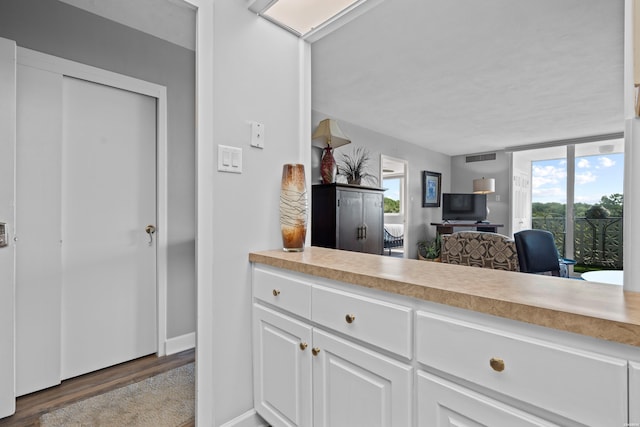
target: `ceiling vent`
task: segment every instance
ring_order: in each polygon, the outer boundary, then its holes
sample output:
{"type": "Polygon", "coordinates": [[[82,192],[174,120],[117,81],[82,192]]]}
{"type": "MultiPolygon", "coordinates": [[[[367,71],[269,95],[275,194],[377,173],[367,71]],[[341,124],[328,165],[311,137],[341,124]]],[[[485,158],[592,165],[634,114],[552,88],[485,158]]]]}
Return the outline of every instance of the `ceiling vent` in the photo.
{"type": "Polygon", "coordinates": [[[481,154],[477,155],[466,156],[466,163],[485,161],[496,160],[496,153],[489,153],[485,154],[481,154]]]}

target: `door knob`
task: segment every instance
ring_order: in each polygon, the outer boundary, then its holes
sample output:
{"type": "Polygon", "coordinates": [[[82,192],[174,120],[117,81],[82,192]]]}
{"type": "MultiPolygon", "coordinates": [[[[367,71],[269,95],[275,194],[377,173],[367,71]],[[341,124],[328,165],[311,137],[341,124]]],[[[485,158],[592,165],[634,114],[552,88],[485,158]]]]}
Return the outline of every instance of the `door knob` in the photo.
{"type": "Polygon", "coordinates": [[[154,225],[148,225],[145,227],[145,231],[149,236],[149,246],[151,246],[153,242],[153,234],[155,233],[156,229],[154,225]]]}

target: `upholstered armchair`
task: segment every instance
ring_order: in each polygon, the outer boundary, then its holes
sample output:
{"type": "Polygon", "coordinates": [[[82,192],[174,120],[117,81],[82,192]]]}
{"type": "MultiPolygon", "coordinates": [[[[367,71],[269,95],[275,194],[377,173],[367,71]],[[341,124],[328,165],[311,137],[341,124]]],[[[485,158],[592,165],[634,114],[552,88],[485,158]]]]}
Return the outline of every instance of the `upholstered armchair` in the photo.
{"type": "Polygon", "coordinates": [[[479,267],[510,271],[519,271],[518,258],[515,244],[513,240],[507,236],[495,233],[471,231],[462,231],[447,235],[442,235],[442,239],[441,262],[446,263],[479,267]]]}

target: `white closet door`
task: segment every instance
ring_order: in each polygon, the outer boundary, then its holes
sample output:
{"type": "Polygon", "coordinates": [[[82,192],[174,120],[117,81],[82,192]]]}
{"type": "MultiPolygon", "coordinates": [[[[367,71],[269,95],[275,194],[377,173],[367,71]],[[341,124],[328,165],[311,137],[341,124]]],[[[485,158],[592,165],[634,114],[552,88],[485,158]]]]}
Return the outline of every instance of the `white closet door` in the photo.
{"type": "Polygon", "coordinates": [[[68,378],[156,352],[157,348],[156,291],[156,260],[155,237],[145,231],[146,225],[156,225],[156,99],[131,92],[89,82],[65,77],[63,83],[62,229],[63,241],[62,262],[63,270],[62,307],[62,379],[68,378]]]}
{"type": "Polygon", "coordinates": [[[18,64],[17,81],[17,141],[16,164],[16,266],[16,392],[18,396],[58,384],[60,380],[60,290],[61,286],[60,211],[60,193],[62,115],[60,107],[62,103],[62,75],[18,64]]]}
{"type": "Polygon", "coordinates": [[[16,45],[13,41],[0,38],[0,106],[0,158],[2,162],[0,169],[0,222],[6,223],[9,245],[4,247],[0,247],[0,419],[15,413],[14,348],[14,301],[15,297],[14,278],[15,253],[12,235],[14,225],[15,187],[14,163],[16,144],[16,45]]]}

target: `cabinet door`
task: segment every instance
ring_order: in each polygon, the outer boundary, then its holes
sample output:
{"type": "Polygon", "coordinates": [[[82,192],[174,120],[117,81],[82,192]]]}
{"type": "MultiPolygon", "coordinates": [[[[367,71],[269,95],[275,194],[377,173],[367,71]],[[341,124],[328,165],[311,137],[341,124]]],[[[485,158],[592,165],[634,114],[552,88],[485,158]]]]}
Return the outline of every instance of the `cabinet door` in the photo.
{"type": "Polygon", "coordinates": [[[411,426],[412,388],[412,368],[394,360],[321,331],[313,329],[313,349],[319,351],[313,361],[314,427],[343,426],[358,427],[411,426]]]}
{"type": "Polygon", "coordinates": [[[635,425],[640,425],[640,363],[630,362],[629,365],[629,416],[628,425],[632,426],[635,425]]]}
{"type": "Polygon", "coordinates": [[[433,375],[422,371],[418,371],[417,378],[417,406],[418,426],[423,427],[482,427],[486,426],[499,427],[525,427],[542,426],[549,427],[557,425],[541,419],[472,391],[433,375]]]}
{"type": "Polygon", "coordinates": [[[311,327],[284,315],[254,303],[254,325],[253,329],[254,353],[254,401],[256,411],[272,426],[312,426],[311,396],[311,327]]]}
{"type": "Polygon", "coordinates": [[[338,191],[338,240],[337,249],[356,251],[362,251],[362,241],[357,230],[363,225],[362,220],[363,201],[361,193],[352,191],[338,191]]]}
{"type": "Polygon", "coordinates": [[[366,237],[363,241],[363,246],[362,251],[367,253],[382,254],[383,250],[383,194],[377,193],[363,193],[363,223],[366,227],[366,237]]]}

